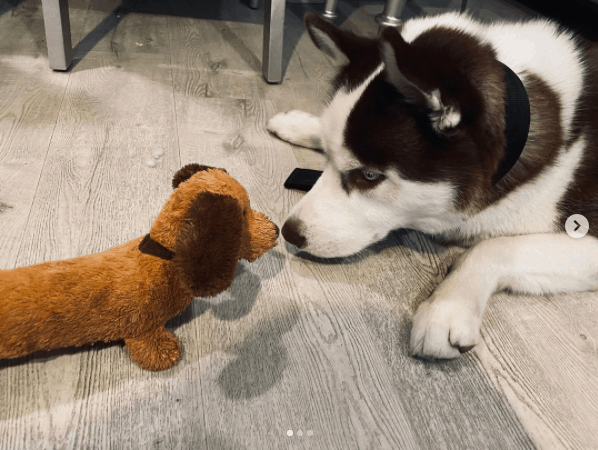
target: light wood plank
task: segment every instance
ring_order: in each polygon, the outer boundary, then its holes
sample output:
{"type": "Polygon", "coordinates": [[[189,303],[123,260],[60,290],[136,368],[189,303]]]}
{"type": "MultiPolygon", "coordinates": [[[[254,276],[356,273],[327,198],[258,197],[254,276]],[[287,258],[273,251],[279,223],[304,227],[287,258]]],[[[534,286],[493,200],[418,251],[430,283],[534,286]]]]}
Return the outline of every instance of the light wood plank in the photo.
{"type": "Polygon", "coordinates": [[[594,432],[598,424],[598,297],[595,292],[546,297],[497,294],[490,303],[483,331],[486,346],[476,351],[498,387],[505,392],[539,446],[543,448],[582,449],[598,448],[598,438],[594,432]]]}
{"type": "Polygon", "coordinates": [[[221,98],[244,99],[267,99],[267,87],[259,74],[240,70],[227,70],[222,68],[227,66],[224,61],[211,61],[211,69],[204,69],[206,62],[202,53],[199,49],[177,51],[171,55],[173,67],[186,69],[191,68],[195,70],[178,70],[173,73],[176,92],[191,98],[221,98]]]}
{"type": "Polygon", "coordinates": [[[0,246],[3,250],[0,254],[0,270],[14,267],[39,180],[68,80],[68,75],[48,71],[47,60],[39,53],[5,54],[0,60],[0,71],[2,78],[0,85],[0,206],[0,246]]]}
{"type": "Polygon", "coordinates": [[[167,57],[129,55],[118,58],[112,53],[97,53],[77,64],[71,75],[69,87],[53,137],[49,155],[29,222],[28,233],[37,237],[21,248],[18,264],[22,265],[92,253],[117,245],[145,233],[167,197],[172,173],[179,167],[170,71],[167,57]],[[155,168],[145,165],[155,149],[164,150],[164,156],[155,168]],[[97,224],[101,224],[102,233],[98,233],[97,224]]]}
{"type": "Polygon", "coordinates": [[[197,61],[193,67],[206,70],[225,69],[260,74],[261,68],[262,36],[262,26],[259,24],[230,21],[218,21],[175,16],[168,16],[168,26],[172,53],[184,50],[197,52],[197,61]]]}
{"type": "Polygon", "coordinates": [[[189,98],[199,97],[216,98],[267,99],[267,87],[261,76],[261,25],[238,23],[225,21],[219,22],[176,17],[169,17],[169,24],[172,53],[172,65],[178,69],[174,72],[175,90],[189,98]]]}

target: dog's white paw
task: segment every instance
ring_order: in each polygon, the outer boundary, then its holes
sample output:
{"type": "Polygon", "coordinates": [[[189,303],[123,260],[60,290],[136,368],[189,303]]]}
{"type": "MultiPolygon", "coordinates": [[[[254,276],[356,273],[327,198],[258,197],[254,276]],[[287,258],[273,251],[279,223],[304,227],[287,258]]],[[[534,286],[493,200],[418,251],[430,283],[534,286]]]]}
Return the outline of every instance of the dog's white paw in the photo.
{"type": "Polygon", "coordinates": [[[425,358],[442,359],[452,359],[469,350],[480,342],[480,334],[481,318],[477,311],[475,302],[468,299],[455,297],[443,298],[436,298],[432,297],[421,304],[413,318],[413,325],[410,346],[412,355],[425,358]]]}
{"type": "Polygon", "coordinates": [[[270,119],[267,124],[267,130],[279,138],[283,140],[299,146],[316,149],[321,148],[320,131],[320,118],[311,114],[298,110],[295,110],[277,114],[270,119]]]}

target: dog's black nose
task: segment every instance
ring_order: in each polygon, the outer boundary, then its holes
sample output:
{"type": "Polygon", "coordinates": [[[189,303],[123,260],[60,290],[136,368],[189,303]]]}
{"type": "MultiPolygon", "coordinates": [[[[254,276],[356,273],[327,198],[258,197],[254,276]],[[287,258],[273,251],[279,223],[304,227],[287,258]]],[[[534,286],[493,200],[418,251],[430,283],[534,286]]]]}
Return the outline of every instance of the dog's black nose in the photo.
{"type": "Polygon", "coordinates": [[[302,224],[299,220],[292,218],[286,221],[283,226],[282,230],[282,234],[285,240],[294,245],[300,249],[306,247],[306,238],[301,234],[302,224]]]}

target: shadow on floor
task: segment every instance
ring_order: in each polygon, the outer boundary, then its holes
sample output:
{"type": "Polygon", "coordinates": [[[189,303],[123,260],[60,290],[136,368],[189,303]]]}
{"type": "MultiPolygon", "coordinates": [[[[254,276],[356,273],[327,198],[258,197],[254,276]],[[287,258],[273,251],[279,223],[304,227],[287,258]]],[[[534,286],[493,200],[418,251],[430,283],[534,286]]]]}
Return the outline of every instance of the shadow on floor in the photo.
{"type": "Polygon", "coordinates": [[[4,0],[0,2],[0,16],[1,16],[11,11],[12,11],[12,14],[15,14],[15,11],[21,0],[4,0]]]}
{"type": "Polygon", "coordinates": [[[279,383],[283,376],[284,371],[289,365],[288,351],[282,341],[283,334],[289,332],[299,320],[299,313],[260,323],[260,324],[247,335],[238,351],[238,357],[226,365],[219,375],[217,381],[224,395],[230,399],[248,399],[260,396],[279,383]]]}
{"type": "MultiPolygon", "coordinates": [[[[119,23],[130,14],[163,15],[217,21],[227,21],[260,24],[264,23],[264,1],[257,10],[249,9],[247,1],[229,0],[199,2],[192,0],[172,0],[167,2],[159,0],[125,0],[90,32],[84,36],[74,50],[77,57],[73,62],[71,69],[75,67],[79,61],[103,39],[118,27],[119,23]]],[[[304,30],[303,23],[303,17],[307,11],[320,12],[322,5],[310,5],[296,4],[287,6],[285,17],[285,30],[283,48],[283,78],[295,48],[304,30]]],[[[239,49],[239,54],[247,54],[247,51],[243,51],[244,43],[239,38],[230,44],[239,49]]],[[[258,65],[261,69],[262,55],[256,55],[259,60],[258,65]]],[[[345,15],[339,14],[341,20],[345,15]]]]}
{"type": "Polygon", "coordinates": [[[326,265],[349,264],[357,263],[368,257],[378,254],[389,248],[398,247],[402,247],[420,253],[431,253],[437,256],[441,256],[450,250],[448,246],[436,241],[420,232],[408,229],[394,230],[384,239],[353,255],[345,257],[329,258],[318,257],[302,251],[297,252],[286,241],[285,244],[291,253],[300,258],[313,262],[326,265]]]}

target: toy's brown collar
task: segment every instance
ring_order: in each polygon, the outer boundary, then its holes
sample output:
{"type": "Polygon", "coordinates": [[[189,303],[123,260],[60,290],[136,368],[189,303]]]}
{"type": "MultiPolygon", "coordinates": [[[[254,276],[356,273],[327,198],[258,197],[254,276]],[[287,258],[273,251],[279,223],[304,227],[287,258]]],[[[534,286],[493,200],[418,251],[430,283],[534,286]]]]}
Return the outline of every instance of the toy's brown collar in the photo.
{"type": "Polygon", "coordinates": [[[155,256],[164,260],[170,261],[175,257],[175,253],[171,251],[165,247],[161,244],[151,238],[149,234],[147,234],[140,243],[138,247],[141,252],[150,255],[155,256]]]}

